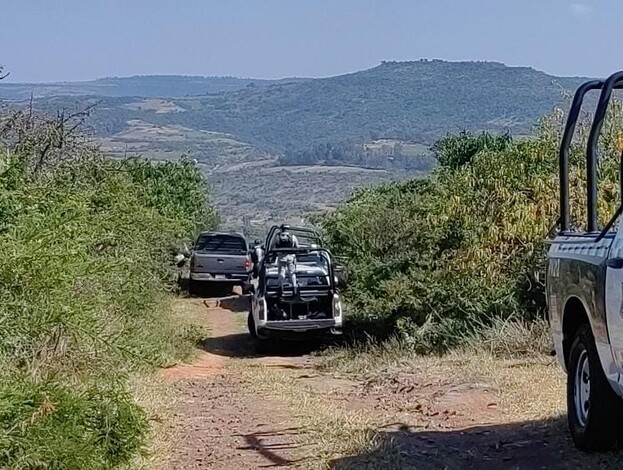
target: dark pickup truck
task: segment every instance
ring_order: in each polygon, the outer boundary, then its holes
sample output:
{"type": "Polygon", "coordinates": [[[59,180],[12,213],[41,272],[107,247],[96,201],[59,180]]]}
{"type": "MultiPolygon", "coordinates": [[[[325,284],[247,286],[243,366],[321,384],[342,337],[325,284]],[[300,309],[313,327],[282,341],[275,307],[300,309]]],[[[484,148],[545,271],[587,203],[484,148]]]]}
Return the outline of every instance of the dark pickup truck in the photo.
{"type": "Polygon", "coordinates": [[[246,239],[241,233],[203,232],[198,236],[190,257],[190,286],[192,290],[198,283],[211,282],[229,283],[243,285],[249,281],[252,270],[252,262],[246,239]]]}

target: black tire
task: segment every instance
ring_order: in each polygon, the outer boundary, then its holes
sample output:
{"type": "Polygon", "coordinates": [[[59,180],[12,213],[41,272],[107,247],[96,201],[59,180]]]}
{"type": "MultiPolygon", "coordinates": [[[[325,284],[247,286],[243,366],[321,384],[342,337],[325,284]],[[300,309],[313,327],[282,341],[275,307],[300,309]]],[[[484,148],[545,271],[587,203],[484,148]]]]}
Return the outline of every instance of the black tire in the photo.
{"type": "Polygon", "coordinates": [[[254,319],[251,310],[248,315],[247,324],[249,332],[252,337],[257,340],[257,333],[255,327],[254,319]]]}
{"type": "Polygon", "coordinates": [[[190,295],[197,295],[197,291],[198,291],[197,287],[197,282],[192,280],[193,279],[189,279],[188,284],[188,290],[190,295]]]}
{"type": "Polygon", "coordinates": [[[623,400],[614,391],[610,385],[604,373],[600,362],[593,335],[589,325],[582,325],[577,332],[570,350],[568,365],[567,384],[567,406],[569,427],[574,443],[578,449],[586,451],[606,451],[620,448],[623,441],[623,400]]]}

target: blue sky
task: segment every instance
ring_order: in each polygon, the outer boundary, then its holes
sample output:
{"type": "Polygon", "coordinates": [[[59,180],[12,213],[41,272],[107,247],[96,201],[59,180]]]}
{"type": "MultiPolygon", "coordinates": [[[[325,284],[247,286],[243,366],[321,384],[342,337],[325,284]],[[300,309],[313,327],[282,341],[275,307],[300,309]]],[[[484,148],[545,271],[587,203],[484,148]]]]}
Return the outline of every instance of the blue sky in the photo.
{"type": "Polygon", "coordinates": [[[619,47],[623,13],[623,1],[617,0],[180,0],[0,0],[0,62],[11,74],[10,81],[84,80],[105,76],[122,76],[142,74],[228,75],[261,78],[293,76],[329,76],[375,66],[383,60],[416,60],[420,58],[438,58],[452,60],[494,60],[513,65],[530,66],[557,75],[602,76],[623,68],[623,53],[619,47]]]}

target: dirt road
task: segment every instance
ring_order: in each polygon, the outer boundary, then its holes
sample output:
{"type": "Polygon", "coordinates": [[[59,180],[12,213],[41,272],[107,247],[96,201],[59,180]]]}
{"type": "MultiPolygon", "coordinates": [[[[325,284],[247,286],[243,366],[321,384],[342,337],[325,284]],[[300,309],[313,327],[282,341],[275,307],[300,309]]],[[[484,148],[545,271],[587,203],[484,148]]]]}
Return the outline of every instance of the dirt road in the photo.
{"type": "Polygon", "coordinates": [[[219,305],[216,300],[186,299],[183,307],[204,319],[211,336],[204,342],[195,362],[163,371],[163,378],[174,385],[177,403],[169,424],[174,448],[164,468],[179,469],[332,468],[339,469],[384,468],[452,469],[617,468],[618,456],[589,456],[576,452],[569,442],[564,424],[560,373],[552,362],[523,363],[519,362],[498,363],[456,358],[442,359],[435,358],[364,368],[354,373],[326,365],[326,360],[304,350],[278,356],[257,356],[245,327],[247,307],[244,299],[225,300],[219,305]]]}
{"type": "Polygon", "coordinates": [[[216,300],[190,299],[184,301],[192,308],[202,310],[211,335],[204,343],[196,361],[191,364],[178,366],[164,371],[163,376],[175,384],[178,400],[172,423],[172,433],[177,439],[174,453],[171,457],[168,468],[175,469],[203,468],[218,469],[245,469],[269,467],[278,468],[291,466],[299,460],[300,450],[297,441],[297,432],[291,425],[290,412],[277,400],[265,396],[257,401],[257,396],[244,377],[235,371],[248,360],[267,366],[303,368],[308,360],[304,357],[254,357],[254,349],[249,336],[243,328],[248,310],[244,299],[224,301],[219,305],[216,300]]]}

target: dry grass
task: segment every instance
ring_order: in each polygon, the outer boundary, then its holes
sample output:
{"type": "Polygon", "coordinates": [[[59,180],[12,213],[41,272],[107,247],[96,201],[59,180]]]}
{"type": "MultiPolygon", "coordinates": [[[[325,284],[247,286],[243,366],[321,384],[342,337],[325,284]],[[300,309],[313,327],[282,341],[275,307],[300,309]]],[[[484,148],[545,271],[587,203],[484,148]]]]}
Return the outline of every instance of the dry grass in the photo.
{"type": "Polygon", "coordinates": [[[424,370],[430,377],[452,377],[459,381],[490,384],[496,391],[505,420],[517,421],[558,417],[565,412],[564,399],[565,376],[554,358],[528,346],[535,343],[521,333],[527,333],[538,338],[544,338],[542,325],[524,329],[509,322],[501,332],[492,329],[482,335],[489,340],[480,343],[470,342],[466,348],[449,353],[443,356],[417,356],[402,342],[395,338],[381,344],[360,345],[354,348],[336,348],[325,353],[320,367],[325,371],[352,378],[380,383],[386,382],[402,372],[412,370],[424,370]]]}
{"type": "Polygon", "coordinates": [[[475,335],[469,338],[465,347],[466,351],[481,352],[495,357],[512,359],[519,358],[538,358],[550,354],[553,349],[552,335],[548,322],[544,320],[539,320],[528,322],[518,318],[510,318],[506,319],[496,318],[492,319],[491,323],[480,327],[475,335]]]}
{"type": "Polygon", "coordinates": [[[273,396],[289,408],[298,426],[305,431],[300,434],[301,443],[310,450],[305,466],[311,469],[329,469],[332,460],[346,456],[374,453],[382,456],[375,463],[381,466],[373,468],[400,469],[400,455],[396,446],[380,437],[376,430],[376,425],[365,411],[356,412],[344,410],[338,403],[330,401],[324,396],[320,396],[312,389],[299,384],[286,374],[275,369],[262,366],[253,367],[244,363],[239,365],[235,373],[242,374],[255,390],[268,396],[273,396]]]}
{"type": "MultiPolygon", "coordinates": [[[[385,345],[333,350],[320,366],[324,372],[366,383],[375,382],[381,389],[399,374],[419,371],[432,381],[439,378],[452,380],[457,383],[487,384],[495,391],[497,405],[496,424],[517,423],[536,421],[546,422],[553,421],[564,415],[564,374],[551,357],[544,356],[525,359],[501,359],[485,353],[455,352],[442,357],[414,357],[396,340],[385,345]]],[[[286,372],[244,362],[238,364],[236,373],[243,374],[254,389],[262,395],[274,397],[290,409],[297,424],[305,430],[299,438],[310,451],[309,468],[330,468],[331,462],[348,461],[350,456],[369,456],[371,468],[400,469],[402,461],[400,446],[388,439],[382,428],[383,423],[397,422],[396,416],[374,409],[348,410],[340,401],[328,399],[327,395],[300,383],[286,372]]],[[[401,395],[395,395],[395,400],[401,400],[401,395]]]]}
{"type": "Polygon", "coordinates": [[[501,359],[485,354],[470,354],[463,352],[452,354],[442,358],[434,359],[425,366],[433,373],[451,373],[463,376],[466,380],[491,384],[497,395],[502,422],[514,422],[555,419],[565,414],[565,375],[553,358],[545,356],[523,359],[501,359]]]}
{"type": "Polygon", "coordinates": [[[166,468],[165,464],[171,452],[173,440],[166,428],[165,423],[170,419],[175,399],[173,392],[169,384],[152,375],[144,375],[134,378],[132,385],[132,390],[138,404],[142,406],[148,415],[150,424],[150,431],[147,449],[131,463],[130,468],[140,470],[149,470],[161,468],[166,468]]]}

